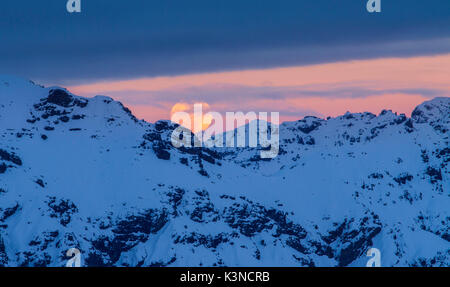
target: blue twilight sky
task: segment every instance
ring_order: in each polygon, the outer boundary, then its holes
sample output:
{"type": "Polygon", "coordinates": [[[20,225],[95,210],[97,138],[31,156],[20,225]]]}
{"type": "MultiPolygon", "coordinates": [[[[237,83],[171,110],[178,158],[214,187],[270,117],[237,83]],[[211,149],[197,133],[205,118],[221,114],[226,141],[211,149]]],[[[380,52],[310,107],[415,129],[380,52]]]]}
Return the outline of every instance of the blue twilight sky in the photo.
{"type": "Polygon", "coordinates": [[[370,14],[366,11],[367,0],[82,0],[82,14],[69,14],[66,10],[66,0],[2,0],[0,6],[0,74],[13,74],[46,82],[73,83],[82,83],[108,79],[130,79],[140,77],[187,74],[192,73],[289,66],[357,59],[441,54],[450,52],[450,0],[382,0],[382,13],[370,14]]]}

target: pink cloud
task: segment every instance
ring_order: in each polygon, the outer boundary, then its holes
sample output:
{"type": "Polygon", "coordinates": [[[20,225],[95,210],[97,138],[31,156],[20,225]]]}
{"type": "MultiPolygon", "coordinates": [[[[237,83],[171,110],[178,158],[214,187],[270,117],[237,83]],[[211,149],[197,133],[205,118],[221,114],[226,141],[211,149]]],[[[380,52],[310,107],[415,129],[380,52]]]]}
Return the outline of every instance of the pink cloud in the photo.
{"type": "Polygon", "coordinates": [[[437,92],[440,96],[450,96],[450,54],[431,57],[399,58],[388,58],[334,63],[296,67],[238,71],[138,79],[133,80],[104,82],[68,87],[73,93],[85,96],[92,96],[96,94],[107,94],[119,99],[131,108],[138,117],[151,121],[170,118],[170,108],[178,102],[208,101],[212,110],[225,111],[247,110],[264,111],[281,111],[282,120],[300,119],[307,112],[324,116],[335,116],[347,112],[362,112],[366,111],[377,113],[386,108],[401,113],[409,114],[415,106],[430,97],[425,91],[437,92]],[[270,97],[264,94],[270,92],[270,97]],[[202,99],[197,98],[202,93],[202,99]],[[283,116],[283,111],[289,113],[283,116]]]}

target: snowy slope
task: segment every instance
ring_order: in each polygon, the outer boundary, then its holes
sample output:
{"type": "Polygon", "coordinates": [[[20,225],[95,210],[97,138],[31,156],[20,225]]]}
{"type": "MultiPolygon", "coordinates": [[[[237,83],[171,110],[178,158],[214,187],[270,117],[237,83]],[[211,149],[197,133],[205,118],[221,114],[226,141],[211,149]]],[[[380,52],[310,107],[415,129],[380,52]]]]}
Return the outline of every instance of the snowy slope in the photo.
{"type": "Polygon", "coordinates": [[[380,249],[382,266],[450,266],[450,201],[449,160],[450,98],[436,98],[417,107],[410,118],[384,110],[379,116],[368,113],[348,114],[327,120],[311,117],[280,125],[280,155],[272,160],[262,160],[257,149],[248,148],[232,149],[175,149],[169,141],[175,125],[163,121],[152,124],[138,120],[122,104],[108,97],[80,98],[59,87],[42,87],[21,79],[0,75],[0,266],[64,266],[67,260],[66,251],[74,246],[81,251],[84,266],[365,266],[368,259],[364,253],[371,247],[380,249]]]}

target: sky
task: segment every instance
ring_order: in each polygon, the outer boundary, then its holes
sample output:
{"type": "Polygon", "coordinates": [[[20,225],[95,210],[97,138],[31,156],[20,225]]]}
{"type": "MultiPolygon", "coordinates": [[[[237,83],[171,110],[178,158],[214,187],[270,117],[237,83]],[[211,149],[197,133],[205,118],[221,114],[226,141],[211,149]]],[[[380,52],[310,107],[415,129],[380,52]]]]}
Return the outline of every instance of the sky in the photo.
{"type": "Polygon", "coordinates": [[[160,119],[168,119],[173,106],[178,103],[190,107],[196,102],[205,102],[213,111],[279,111],[282,120],[295,120],[307,115],[323,117],[340,115],[346,112],[379,112],[385,108],[408,114],[422,101],[439,96],[450,96],[450,0],[382,0],[382,13],[370,13],[366,11],[366,0],[121,0],[81,0],[83,12],[70,14],[66,10],[66,0],[17,1],[3,0],[0,9],[0,74],[10,74],[27,78],[45,85],[60,85],[81,96],[107,95],[123,102],[140,118],[153,122],[160,119]]]}

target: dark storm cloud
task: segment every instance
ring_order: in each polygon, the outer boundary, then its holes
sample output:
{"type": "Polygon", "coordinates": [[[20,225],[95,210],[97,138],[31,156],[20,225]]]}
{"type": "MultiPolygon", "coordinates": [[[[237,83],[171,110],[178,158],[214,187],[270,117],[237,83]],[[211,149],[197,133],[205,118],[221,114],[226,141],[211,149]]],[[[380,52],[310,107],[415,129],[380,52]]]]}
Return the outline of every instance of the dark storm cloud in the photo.
{"type": "Polygon", "coordinates": [[[450,52],[450,1],[434,0],[382,0],[382,13],[370,14],[366,12],[366,0],[150,0],[108,0],[82,0],[82,14],[70,14],[66,12],[66,0],[18,1],[9,0],[1,2],[0,13],[0,73],[15,74],[47,82],[56,81],[71,83],[88,79],[127,78],[251,68],[298,65],[354,59],[394,56],[409,56],[450,52]]]}

